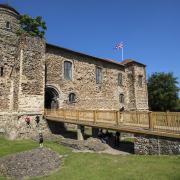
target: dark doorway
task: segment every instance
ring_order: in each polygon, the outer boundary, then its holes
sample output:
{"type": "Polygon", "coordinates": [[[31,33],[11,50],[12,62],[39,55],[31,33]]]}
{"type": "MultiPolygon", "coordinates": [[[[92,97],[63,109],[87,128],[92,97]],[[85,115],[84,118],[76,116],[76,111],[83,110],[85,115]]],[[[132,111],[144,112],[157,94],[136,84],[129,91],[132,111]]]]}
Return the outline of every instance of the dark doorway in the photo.
{"type": "Polygon", "coordinates": [[[59,107],[59,105],[58,101],[59,95],[57,91],[52,87],[46,87],[45,92],[45,108],[48,109],[58,109],[59,107]]]}

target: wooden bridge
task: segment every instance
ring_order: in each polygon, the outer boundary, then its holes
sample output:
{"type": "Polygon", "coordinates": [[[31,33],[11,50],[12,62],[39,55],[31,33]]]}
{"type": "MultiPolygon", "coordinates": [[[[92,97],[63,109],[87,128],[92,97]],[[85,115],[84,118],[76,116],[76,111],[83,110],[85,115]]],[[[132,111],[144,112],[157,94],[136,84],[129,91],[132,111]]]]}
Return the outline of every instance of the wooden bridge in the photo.
{"type": "Polygon", "coordinates": [[[100,128],[107,129],[124,132],[144,134],[161,136],[168,137],[180,138],[180,113],[176,112],[142,112],[138,111],[124,112],[115,111],[97,110],[84,110],[64,109],[45,109],[45,118],[51,121],[55,121],[75,124],[100,128]]]}

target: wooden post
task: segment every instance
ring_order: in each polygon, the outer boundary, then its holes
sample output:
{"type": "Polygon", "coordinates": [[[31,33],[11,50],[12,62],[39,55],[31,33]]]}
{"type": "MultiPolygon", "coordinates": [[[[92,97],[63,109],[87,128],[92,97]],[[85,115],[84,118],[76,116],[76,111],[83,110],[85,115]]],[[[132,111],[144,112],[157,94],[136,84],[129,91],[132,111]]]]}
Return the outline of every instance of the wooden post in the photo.
{"type": "Polygon", "coordinates": [[[93,111],[94,115],[94,123],[96,123],[97,118],[97,114],[96,110],[93,111]]]}
{"type": "Polygon", "coordinates": [[[80,125],[77,125],[77,140],[81,140],[79,141],[84,140],[83,134],[83,130],[84,126],[80,125]]]}
{"type": "Polygon", "coordinates": [[[119,124],[120,115],[119,117],[119,111],[116,111],[116,119],[117,127],[119,124]]]}
{"type": "Polygon", "coordinates": [[[142,112],[136,111],[136,117],[137,121],[136,121],[138,125],[141,125],[140,119],[141,113],[142,112]]]}
{"type": "Polygon", "coordinates": [[[149,114],[148,118],[149,116],[149,129],[152,130],[153,130],[154,127],[152,115],[152,112],[149,112],[148,116],[149,114]]]}
{"type": "Polygon", "coordinates": [[[169,127],[171,127],[171,125],[168,115],[168,111],[166,111],[166,125],[169,127]]]}
{"type": "Polygon", "coordinates": [[[122,125],[124,118],[124,112],[120,112],[120,122],[122,125]]]}
{"type": "Polygon", "coordinates": [[[79,121],[79,110],[76,110],[76,120],[79,121]]]}
{"type": "Polygon", "coordinates": [[[66,120],[66,112],[64,108],[63,111],[64,120],[66,120]]]}

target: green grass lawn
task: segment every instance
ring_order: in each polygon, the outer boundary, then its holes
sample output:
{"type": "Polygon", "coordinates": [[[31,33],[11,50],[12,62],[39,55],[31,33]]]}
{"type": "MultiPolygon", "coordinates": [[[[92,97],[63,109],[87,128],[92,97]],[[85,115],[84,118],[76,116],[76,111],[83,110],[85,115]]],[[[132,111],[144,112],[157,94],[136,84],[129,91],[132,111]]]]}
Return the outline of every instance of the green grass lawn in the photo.
{"type": "MultiPolygon", "coordinates": [[[[176,180],[180,180],[180,156],[144,156],[130,155],[126,156],[116,155],[98,154],[94,153],[74,153],[69,149],[58,144],[54,142],[46,142],[45,146],[50,148],[61,154],[67,155],[62,166],[59,171],[55,172],[48,176],[44,177],[32,178],[35,180],[41,179],[44,180],[93,180],[124,180],[128,179],[131,180],[135,179],[140,180],[155,180],[153,179],[164,180],[169,179],[176,180]]],[[[0,157],[9,154],[26,150],[32,149],[38,147],[38,143],[28,140],[10,141],[0,137],[0,157]]],[[[4,180],[4,177],[0,177],[0,180],[4,180]]]]}

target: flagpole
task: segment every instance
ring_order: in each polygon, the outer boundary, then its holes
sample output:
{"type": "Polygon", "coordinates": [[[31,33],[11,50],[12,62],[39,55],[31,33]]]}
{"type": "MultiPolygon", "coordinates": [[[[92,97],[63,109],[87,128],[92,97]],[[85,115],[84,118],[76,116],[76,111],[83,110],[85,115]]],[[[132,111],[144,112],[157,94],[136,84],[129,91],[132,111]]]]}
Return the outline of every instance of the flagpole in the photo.
{"type": "Polygon", "coordinates": [[[123,55],[124,51],[123,53],[123,47],[121,48],[122,50],[122,62],[124,58],[123,55]]]}

